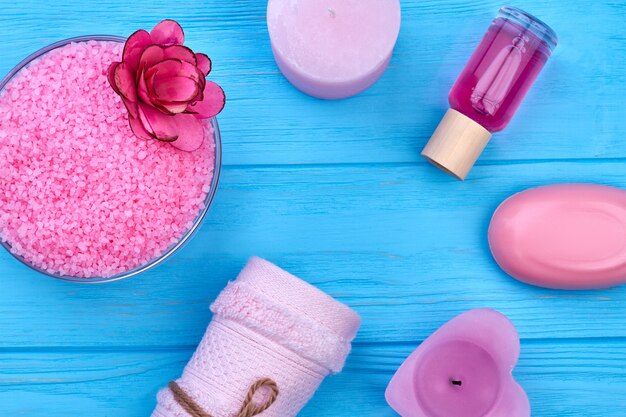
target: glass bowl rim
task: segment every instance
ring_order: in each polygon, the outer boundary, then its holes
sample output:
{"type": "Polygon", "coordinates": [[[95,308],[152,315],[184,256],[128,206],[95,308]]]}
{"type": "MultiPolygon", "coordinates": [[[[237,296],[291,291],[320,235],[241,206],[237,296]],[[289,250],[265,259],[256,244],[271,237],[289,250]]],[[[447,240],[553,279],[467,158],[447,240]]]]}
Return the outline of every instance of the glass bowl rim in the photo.
{"type": "MultiPolygon", "coordinates": [[[[196,233],[204,221],[215,196],[218,187],[221,168],[222,147],[220,131],[216,116],[209,120],[213,129],[213,138],[215,142],[215,153],[213,175],[211,180],[210,189],[204,202],[204,208],[200,211],[191,228],[179,239],[177,243],[171,246],[161,255],[144,264],[125,272],[108,277],[91,277],[86,278],[56,275],[35,266],[28,262],[20,256],[13,253],[8,242],[0,242],[0,244],[11,256],[30,269],[49,277],[64,281],[91,284],[111,282],[129,278],[147,271],[161,264],[181,249],[196,233]]],[[[0,94],[17,73],[18,73],[36,59],[55,49],[72,43],[94,41],[126,42],[126,38],[121,36],[107,35],[85,35],[61,40],[43,47],[29,55],[21,61],[0,80],[0,94]]]]}

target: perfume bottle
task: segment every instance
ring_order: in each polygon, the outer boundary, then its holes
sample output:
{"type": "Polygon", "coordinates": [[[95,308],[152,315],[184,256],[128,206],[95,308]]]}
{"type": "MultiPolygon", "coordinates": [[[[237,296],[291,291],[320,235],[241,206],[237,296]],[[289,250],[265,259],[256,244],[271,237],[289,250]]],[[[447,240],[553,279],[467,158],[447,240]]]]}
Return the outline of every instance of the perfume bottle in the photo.
{"type": "Polygon", "coordinates": [[[461,180],[465,178],[490,139],[492,134],[505,128],[513,116],[553,50],[557,43],[557,37],[554,31],[540,20],[521,10],[513,7],[502,7],[451,90],[449,96],[450,107],[423,151],[422,156],[439,168],[461,180]]]}

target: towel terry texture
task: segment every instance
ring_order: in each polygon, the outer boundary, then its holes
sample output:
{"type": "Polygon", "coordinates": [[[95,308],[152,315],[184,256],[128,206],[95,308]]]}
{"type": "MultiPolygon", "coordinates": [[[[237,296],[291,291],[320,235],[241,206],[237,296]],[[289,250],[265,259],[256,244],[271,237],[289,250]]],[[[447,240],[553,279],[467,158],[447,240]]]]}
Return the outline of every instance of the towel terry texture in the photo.
{"type": "MultiPolygon", "coordinates": [[[[261,378],[270,378],[276,382],[280,392],[276,401],[261,417],[295,417],[312,396],[326,375],[340,371],[350,351],[352,342],[360,325],[360,318],[355,312],[318,289],[270,263],[257,257],[250,260],[234,282],[229,283],[210,308],[214,316],[199,346],[177,382],[206,412],[215,417],[228,417],[236,415],[251,385],[261,378]]],[[[158,404],[151,417],[190,417],[176,402],[171,391],[166,388],[158,393],[158,404]]],[[[264,401],[260,392],[257,401],[264,401]]]]}

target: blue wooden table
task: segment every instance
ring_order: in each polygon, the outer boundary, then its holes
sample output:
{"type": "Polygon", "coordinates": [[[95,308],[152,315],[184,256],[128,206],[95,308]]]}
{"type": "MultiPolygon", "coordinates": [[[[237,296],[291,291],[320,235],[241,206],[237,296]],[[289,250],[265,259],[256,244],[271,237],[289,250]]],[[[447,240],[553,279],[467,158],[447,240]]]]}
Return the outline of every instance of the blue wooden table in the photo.
{"type": "Polygon", "coordinates": [[[264,0],[4,0],[0,1],[1,74],[5,74],[27,54],[54,41],[78,35],[98,33],[127,35],[139,28],[150,28],[164,17],[178,19],[186,29],[189,46],[214,58],[214,78],[227,90],[228,106],[219,117],[224,143],[224,163],[220,189],[209,216],[196,238],[164,265],[133,279],[99,286],[84,286],[54,281],[26,269],[4,252],[0,251],[0,416],[44,416],[137,417],[150,415],[157,390],[179,374],[210,321],[209,303],[253,254],[266,257],[352,306],[363,316],[363,325],[343,374],[327,379],[302,416],[395,416],[384,400],[384,389],[398,365],[427,336],[456,314],[475,307],[496,308],[510,317],[521,333],[522,353],[515,375],[530,397],[534,417],[622,417],[626,415],[626,286],[602,291],[564,292],[529,287],[506,276],[491,259],[485,235],[492,211],[510,194],[536,185],[582,180],[626,187],[626,3],[618,1],[520,0],[515,3],[551,24],[561,39],[558,47],[509,128],[494,139],[464,184],[440,173],[420,159],[420,151],[447,107],[446,94],[501,3],[493,0],[404,0],[401,32],[390,68],[374,87],[353,99],[325,103],[299,93],[281,76],[273,60],[266,29],[264,0]]]}

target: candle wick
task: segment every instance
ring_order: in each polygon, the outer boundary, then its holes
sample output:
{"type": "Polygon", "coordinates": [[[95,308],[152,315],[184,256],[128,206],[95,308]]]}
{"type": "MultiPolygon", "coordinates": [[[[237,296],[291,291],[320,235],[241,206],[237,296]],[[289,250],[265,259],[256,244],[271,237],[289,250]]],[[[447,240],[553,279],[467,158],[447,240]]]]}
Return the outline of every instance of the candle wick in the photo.
{"type": "Polygon", "coordinates": [[[462,386],[462,380],[451,379],[452,386],[453,385],[458,386],[462,386]]]}
{"type": "Polygon", "coordinates": [[[335,13],[334,9],[330,8],[326,9],[328,10],[329,14],[331,17],[331,18],[335,18],[336,17],[336,13],[335,13]]]}

